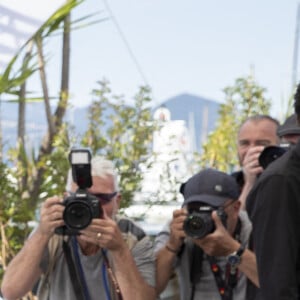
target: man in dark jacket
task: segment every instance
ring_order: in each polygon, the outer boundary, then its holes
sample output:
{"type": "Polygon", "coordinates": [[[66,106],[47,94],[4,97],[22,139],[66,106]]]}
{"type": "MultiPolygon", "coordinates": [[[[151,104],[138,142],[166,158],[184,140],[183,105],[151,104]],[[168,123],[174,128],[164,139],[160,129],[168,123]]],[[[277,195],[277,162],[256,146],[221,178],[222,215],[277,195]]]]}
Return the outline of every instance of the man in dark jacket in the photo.
{"type": "MultiPolygon", "coordinates": [[[[257,294],[255,299],[260,300],[296,300],[300,299],[300,141],[296,145],[282,156],[269,165],[259,178],[247,198],[246,207],[253,225],[253,249],[256,255],[258,267],[260,289],[257,294]]],[[[298,121],[300,120],[300,84],[298,86],[295,96],[295,111],[298,121]]]]}

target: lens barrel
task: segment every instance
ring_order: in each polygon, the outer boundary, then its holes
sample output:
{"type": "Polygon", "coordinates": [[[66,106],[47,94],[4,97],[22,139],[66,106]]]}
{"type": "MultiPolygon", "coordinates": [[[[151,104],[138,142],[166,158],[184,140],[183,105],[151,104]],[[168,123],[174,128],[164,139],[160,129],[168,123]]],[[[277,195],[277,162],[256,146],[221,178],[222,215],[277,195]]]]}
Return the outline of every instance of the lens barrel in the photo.
{"type": "Polygon", "coordinates": [[[83,229],[88,226],[91,222],[93,217],[93,214],[90,206],[87,201],[78,200],[74,200],[76,201],[69,202],[66,206],[64,211],[63,218],[65,222],[69,228],[79,230],[83,229]]]}
{"type": "Polygon", "coordinates": [[[215,228],[214,223],[211,217],[211,212],[207,213],[192,212],[192,213],[188,215],[184,222],[183,228],[186,234],[191,237],[199,239],[202,238],[208,234],[213,232],[215,228]]]}

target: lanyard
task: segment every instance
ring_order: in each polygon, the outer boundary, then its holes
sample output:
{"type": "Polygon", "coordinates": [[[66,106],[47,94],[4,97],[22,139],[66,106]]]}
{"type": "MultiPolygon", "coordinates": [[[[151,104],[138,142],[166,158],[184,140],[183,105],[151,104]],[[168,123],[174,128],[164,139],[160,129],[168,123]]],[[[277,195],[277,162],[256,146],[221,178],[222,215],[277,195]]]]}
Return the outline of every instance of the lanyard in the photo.
{"type": "Polygon", "coordinates": [[[217,284],[219,293],[222,299],[223,300],[232,300],[233,290],[237,283],[238,275],[238,270],[237,268],[233,269],[230,268],[229,264],[226,265],[225,274],[225,278],[224,278],[222,270],[218,265],[214,257],[208,257],[211,267],[211,269],[215,278],[216,284],[217,284]]]}
{"type": "MultiPolygon", "coordinates": [[[[211,269],[215,278],[216,283],[218,287],[218,290],[222,300],[232,300],[234,287],[237,285],[238,279],[238,268],[230,266],[229,262],[226,264],[225,273],[225,277],[224,275],[221,268],[220,267],[217,263],[217,261],[215,257],[208,256],[209,264],[210,262],[211,269]]],[[[234,238],[239,241],[240,241],[241,226],[241,222],[238,218],[238,223],[235,230],[234,234],[234,238]]]]}
{"type": "Polygon", "coordinates": [[[108,275],[114,288],[114,290],[116,294],[118,300],[123,300],[123,298],[119,285],[115,276],[110,265],[107,255],[106,250],[105,251],[102,247],[101,249],[104,261],[104,265],[106,269],[108,275]]]}
{"type": "MultiPolygon", "coordinates": [[[[114,288],[118,300],[122,300],[123,298],[117,281],[110,266],[106,251],[107,250],[101,249],[103,257],[104,262],[103,263],[102,272],[104,283],[105,291],[108,298],[109,299],[110,299],[108,283],[107,281],[105,269],[106,269],[108,275],[114,288]]],[[[91,299],[89,293],[84,273],[80,259],[78,247],[78,243],[75,236],[72,239],[72,244],[74,251],[75,264],[76,264],[78,271],[79,276],[83,290],[85,300],[89,300],[91,299]]]]}
{"type": "Polygon", "coordinates": [[[109,284],[107,276],[106,268],[104,262],[102,265],[102,275],[105,291],[107,299],[107,300],[111,300],[110,290],[109,288],[109,284]]]}

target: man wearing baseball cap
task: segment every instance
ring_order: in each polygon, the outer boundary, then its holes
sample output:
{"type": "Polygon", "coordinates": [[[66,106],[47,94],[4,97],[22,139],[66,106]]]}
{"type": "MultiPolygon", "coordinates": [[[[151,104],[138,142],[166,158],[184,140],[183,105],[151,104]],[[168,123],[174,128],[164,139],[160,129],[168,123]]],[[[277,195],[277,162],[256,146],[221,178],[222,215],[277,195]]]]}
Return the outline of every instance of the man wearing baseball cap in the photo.
{"type": "Polygon", "coordinates": [[[288,143],[292,145],[296,145],[299,139],[300,135],[300,128],[299,124],[297,120],[297,114],[293,114],[287,118],[283,124],[278,127],[277,133],[283,143],[288,143]]]}
{"type": "Polygon", "coordinates": [[[174,211],[172,219],[158,235],[155,241],[155,249],[157,257],[157,294],[162,293],[175,269],[178,277],[180,289],[180,300],[186,300],[206,299],[213,300],[246,300],[247,278],[258,286],[255,254],[247,249],[250,233],[252,228],[245,211],[240,212],[239,187],[232,176],[214,169],[205,169],[193,176],[181,186],[180,191],[184,198],[182,208],[174,211]]]}

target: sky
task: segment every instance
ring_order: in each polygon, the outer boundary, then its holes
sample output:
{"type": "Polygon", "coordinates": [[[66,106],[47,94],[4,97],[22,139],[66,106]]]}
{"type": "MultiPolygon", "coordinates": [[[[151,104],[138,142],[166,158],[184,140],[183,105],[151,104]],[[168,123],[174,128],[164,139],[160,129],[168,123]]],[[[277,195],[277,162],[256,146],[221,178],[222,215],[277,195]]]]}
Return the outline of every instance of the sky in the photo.
{"type": "MultiPolygon", "coordinates": [[[[200,0],[126,0],[87,0],[74,11],[74,17],[82,16],[98,11],[97,18],[109,18],[98,24],[74,32],[72,37],[71,56],[71,101],[75,106],[85,106],[92,100],[91,91],[98,86],[96,82],[105,78],[109,81],[113,93],[117,95],[123,94],[128,101],[137,93],[139,86],[147,83],[153,90],[153,103],[157,105],[171,97],[184,93],[188,93],[223,103],[225,98],[223,88],[234,85],[236,78],[248,76],[252,71],[258,84],[267,89],[266,95],[272,102],[272,115],[280,119],[287,109],[287,102],[292,90],[292,69],[298,0],[253,0],[249,1],[229,0],[225,1],[217,0],[204,1],[200,0]]],[[[30,14],[43,18],[45,8],[57,5],[54,0],[43,0],[50,6],[31,4],[35,0],[26,0],[27,8],[30,14]]],[[[53,83],[58,77],[56,63],[60,58],[60,51],[50,54],[48,81],[53,83]]],[[[0,0],[0,4],[6,1],[23,10],[24,0],[0,0]]],[[[54,52],[57,45],[51,46],[54,52]]]]}

